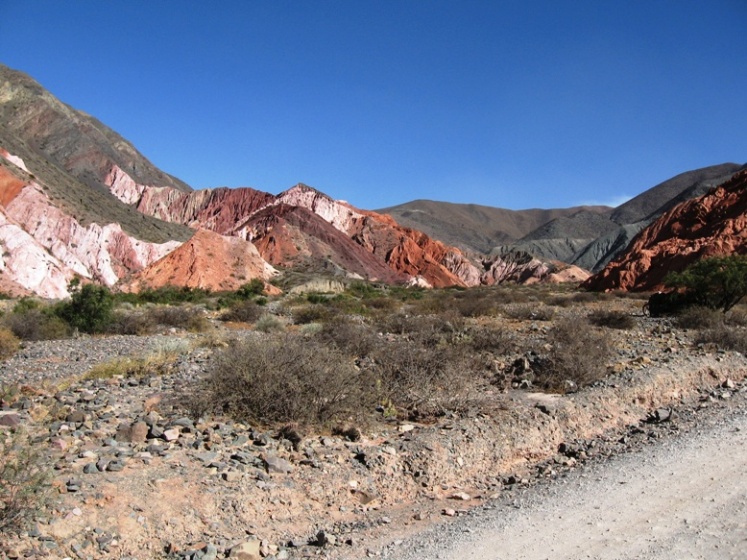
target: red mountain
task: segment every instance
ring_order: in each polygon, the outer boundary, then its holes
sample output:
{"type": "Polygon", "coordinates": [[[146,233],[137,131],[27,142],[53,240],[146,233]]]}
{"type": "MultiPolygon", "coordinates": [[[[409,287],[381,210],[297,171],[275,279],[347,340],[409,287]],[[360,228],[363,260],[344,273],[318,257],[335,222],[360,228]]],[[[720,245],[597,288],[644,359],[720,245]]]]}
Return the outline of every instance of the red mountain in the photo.
{"type": "Polygon", "coordinates": [[[747,253],[747,170],[735,174],[731,179],[700,197],[683,202],[670,210],[636,236],[625,253],[602,270],[582,284],[584,288],[597,291],[614,290],[646,291],[660,289],[667,274],[671,271],[680,271],[698,259],[709,256],[747,253]]]}

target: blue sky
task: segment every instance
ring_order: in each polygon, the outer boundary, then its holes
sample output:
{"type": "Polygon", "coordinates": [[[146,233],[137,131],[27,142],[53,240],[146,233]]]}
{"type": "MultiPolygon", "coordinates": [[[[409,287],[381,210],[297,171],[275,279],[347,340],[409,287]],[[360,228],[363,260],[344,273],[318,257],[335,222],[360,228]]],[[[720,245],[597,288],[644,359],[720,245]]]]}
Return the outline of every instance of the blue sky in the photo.
{"type": "Polygon", "coordinates": [[[156,165],[196,187],[249,186],[275,194],[301,181],[362,208],[375,209],[420,198],[512,208],[545,208],[620,201],[683,171],[724,162],[747,163],[747,4],[746,0],[444,1],[435,0],[257,1],[88,1],[0,0],[0,62],[31,75],[61,100],[96,117],[126,137],[156,165]]]}

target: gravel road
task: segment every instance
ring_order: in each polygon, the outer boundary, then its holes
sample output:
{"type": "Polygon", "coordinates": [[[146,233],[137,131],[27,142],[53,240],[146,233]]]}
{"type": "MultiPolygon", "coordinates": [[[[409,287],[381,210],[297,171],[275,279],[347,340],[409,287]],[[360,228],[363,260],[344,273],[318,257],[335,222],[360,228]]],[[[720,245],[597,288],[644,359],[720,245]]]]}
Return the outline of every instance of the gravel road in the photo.
{"type": "Polygon", "coordinates": [[[747,408],[741,406],[708,421],[694,431],[644,448],[640,451],[619,456],[605,463],[591,465],[559,481],[529,488],[448,525],[443,525],[387,551],[384,556],[401,560],[418,560],[619,559],[747,559],[747,408]]]}

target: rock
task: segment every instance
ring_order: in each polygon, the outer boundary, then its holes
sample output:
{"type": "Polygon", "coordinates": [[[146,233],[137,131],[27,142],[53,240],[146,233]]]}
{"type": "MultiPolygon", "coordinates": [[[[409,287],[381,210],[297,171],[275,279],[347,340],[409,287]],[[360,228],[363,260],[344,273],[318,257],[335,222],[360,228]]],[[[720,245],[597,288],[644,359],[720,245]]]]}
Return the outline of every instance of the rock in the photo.
{"type": "Polygon", "coordinates": [[[261,560],[260,549],[261,542],[258,540],[252,540],[250,541],[246,541],[231,548],[229,558],[241,560],[261,560]]]}
{"type": "Polygon", "coordinates": [[[449,517],[453,517],[457,514],[456,510],[455,510],[451,508],[446,508],[442,510],[442,514],[449,517]]]}
{"type": "Polygon", "coordinates": [[[20,425],[21,421],[20,416],[16,413],[12,412],[8,412],[2,411],[0,414],[0,426],[12,427],[16,427],[20,425]]]}
{"type": "Polygon", "coordinates": [[[470,495],[465,492],[456,492],[449,497],[452,499],[460,500],[464,501],[468,501],[472,499],[470,495]]]}
{"type": "Polygon", "coordinates": [[[177,428],[169,428],[171,429],[164,430],[161,436],[161,438],[168,442],[172,442],[180,438],[180,430],[177,428]]]}
{"type": "Polygon", "coordinates": [[[670,421],[672,417],[672,409],[668,408],[660,408],[649,414],[645,421],[648,423],[660,423],[670,421]]]}
{"type": "Polygon", "coordinates": [[[293,466],[287,461],[283,459],[273,455],[268,455],[263,458],[265,463],[266,467],[268,473],[272,473],[285,474],[292,472],[293,466]]]}

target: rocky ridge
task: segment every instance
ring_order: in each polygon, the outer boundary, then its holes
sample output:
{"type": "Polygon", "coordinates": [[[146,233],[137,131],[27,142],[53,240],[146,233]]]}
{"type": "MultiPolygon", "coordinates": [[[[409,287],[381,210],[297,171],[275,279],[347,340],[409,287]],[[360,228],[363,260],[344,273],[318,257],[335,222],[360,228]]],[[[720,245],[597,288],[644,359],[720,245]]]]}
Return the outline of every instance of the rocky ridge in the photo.
{"type": "Polygon", "coordinates": [[[583,284],[585,288],[592,290],[625,290],[648,291],[662,288],[665,276],[671,271],[680,271],[698,259],[709,256],[747,253],[747,171],[741,171],[726,182],[700,197],[682,203],[667,212],[637,235],[625,253],[583,284]]]}

